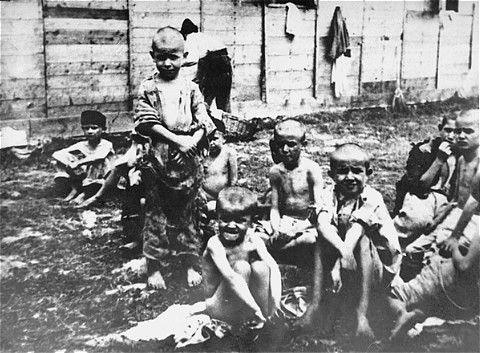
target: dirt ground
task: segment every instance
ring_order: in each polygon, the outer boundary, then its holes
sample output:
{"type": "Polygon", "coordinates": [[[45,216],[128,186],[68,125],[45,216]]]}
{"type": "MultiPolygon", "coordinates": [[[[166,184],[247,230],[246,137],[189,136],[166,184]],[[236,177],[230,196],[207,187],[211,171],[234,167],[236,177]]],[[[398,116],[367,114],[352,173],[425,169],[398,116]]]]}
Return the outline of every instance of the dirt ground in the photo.
{"type": "MultiPolygon", "coordinates": [[[[132,274],[121,276],[112,272],[132,257],[118,248],[123,244],[119,210],[121,195],[113,196],[101,205],[91,208],[97,219],[90,229],[82,211],[64,204],[52,194],[52,181],[53,169],[47,161],[52,151],[72,143],[72,141],[55,140],[41,152],[20,163],[6,153],[1,154],[0,194],[1,280],[0,300],[1,304],[1,326],[0,351],[24,351],[67,352],[76,350],[91,351],[171,351],[174,347],[173,342],[146,342],[133,346],[117,345],[106,348],[91,348],[84,345],[85,340],[93,335],[103,335],[131,327],[137,322],[153,318],[174,303],[194,303],[202,298],[200,289],[188,289],[183,276],[177,272],[175,264],[166,264],[167,290],[158,292],[137,290],[122,291],[120,286],[142,282],[146,278],[132,274]]],[[[323,167],[325,182],[332,183],[327,174],[328,154],[338,142],[352,141],[363,145],[372,154],[374,172],[369,183],[382,193],[388,207],[392,210],[395,193],[395,183],[402,174],[411,142],[422,140],[435,134],[440,117],[463,108],[478,107],[478,98],[470,100],[453,100],[441,103],[412,106],[412,115],[396,116],[384,109],[352,110],[341,113],[320,113],[300,117],[308,126],[306,155],[315,160],[323,167]]],[[[377,344],[366,347],[355,346],[345,332],[341,331],[330,337],[323,337],[315,332],[294,332],[285,330],[267,345],[259,343],[249,344],[233,339],[189,347],[185,351],[325,351],[332,352],[358,350],[379,351],[479,351],[479,323],[478,316],[467,322],[446,323],[441,326],[426,328],[418,335],[394,347],[377,344]]],[[[239,177],[244,184],[260,194],[268,187],[267,173],[272,163],[267,143],[273,131],[266,129],[256,134],[254,141],[234,143],[239,155],[239,177]]],[[[112,136],[117,151],[125,148],[126,136],[112,136]]]]}

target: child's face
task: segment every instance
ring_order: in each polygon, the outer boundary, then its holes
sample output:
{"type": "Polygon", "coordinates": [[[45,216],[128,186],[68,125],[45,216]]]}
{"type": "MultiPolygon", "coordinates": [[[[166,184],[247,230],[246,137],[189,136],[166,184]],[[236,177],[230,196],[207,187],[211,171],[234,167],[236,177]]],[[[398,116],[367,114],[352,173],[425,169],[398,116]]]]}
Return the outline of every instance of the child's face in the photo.
{"type": "Polygon", "coordinates": [[[274,139],[274,143],[279,161],[284,163],[285,165],[294,164],[299,160],[301,152],[303,145],[300,136],[283,134],[277,134],[274,139]]]}
{"type": "Polygon", "coordinates": [[[214,154],[219,153],[221,149],[225,142],[224,134],[221,132],[217,130],[212,137],[210,143],[210,152],[214,154]]]}
{"type": "Polygon", "coordinates": [[[244,238],[248,229],[251,225],[251,215],[242,212],[229,210],[228,206],[226,206],[218,212],[219,236],[228,242],[232,242],[243,241],[244,238]]]}
{"type": "Polygon", "coordinates": [[[455,130],[455,144],[458,149],[462,151],[469,151],[474,149],[478,149],[479,145],[479,134],[478,119],[473,116],[461,117],[461,116],[457,118],[455,130]]]}
{"type": "Polygon", "coordinates": [[[336,165],[334,170],[332,170],[332,177],[337,186],[339,191],[345,196],[351,198],[356,197],[360,195],[368,179],[364,161],[359,161],[352,160],[348,161],[342,161],[337,164],[336,165]]]}
{"type": "Polygon", "coordinates": [[[150,52],[152,58],[160,75],[164,80],[171,80],[175,79],[178,75],[184,61],[185,54],[183,48],[172,48],[165,47],[161,48],[157,48],[153,51],[150,52]]]}
{"type": "Polygon", "coordinates": [[[453,143],[455,139],[454,128],[455,130],[455,120],[447,120],[446,124],[440,129],[440,137],[441,139],[450,143],[453,143]]]}
{"type": "Polygon", "coordinates": [[[99,141],[101,137],[103,130],[99,125],[91,124],[89,125],[82,125],[82,129],[87,140],[92,142],[99,141]]]}

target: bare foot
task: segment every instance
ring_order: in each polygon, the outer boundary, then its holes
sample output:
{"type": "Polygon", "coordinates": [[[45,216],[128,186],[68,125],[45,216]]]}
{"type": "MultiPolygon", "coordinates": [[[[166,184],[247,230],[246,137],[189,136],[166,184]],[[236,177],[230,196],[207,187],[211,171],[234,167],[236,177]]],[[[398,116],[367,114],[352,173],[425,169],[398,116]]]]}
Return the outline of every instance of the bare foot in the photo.
{"type": "Polygon", "coordinates": [[[367,319],[365,316],[360,316],[359,315],[357,324],[356,337],[368,339],[373,341],[375,337],[375,336],[372,329],[371,328],[367,319]]]}
{"type": "Polygon", "coordinates": [[[96,203],[99,200],[94,196],[93,196],[88,199],[82,202],[76,206],[74,207],[77,208],[86,208],[96,203]]]}
{"type": "Polygon", "coordinates": [[[193,287],[197,286],[201,283],[202,279],[202,277],[200,273],[196,271],[192,268],[189,268],[187,271],[187,282],[189,287],[193,287]]]}
{"type": "Polygon", "coordinates": [[[85,194],[83,193],[81,193],[77,196],[72,200],[71,199],[71,203],[75,205],[79,205],[83,203],[85,196],[85,194]]]}
{"type": "Polygon", "coordinates": [[[164,280],[163,277],[159,271],[156,271],[154,272],[148,276],[147,283],[148,286],[155,289],[166,289],[166,285],[164,280]]]}
{"type": "Polygon", "coordinates": [[[425,316],[419,311],[415,310],[410,312],[403,312],[397,320],[395,326],[392,330],[390,335],[389,340],[395,340],[399,338],[406,332],[416,323],[420,321],[425,316]]]}

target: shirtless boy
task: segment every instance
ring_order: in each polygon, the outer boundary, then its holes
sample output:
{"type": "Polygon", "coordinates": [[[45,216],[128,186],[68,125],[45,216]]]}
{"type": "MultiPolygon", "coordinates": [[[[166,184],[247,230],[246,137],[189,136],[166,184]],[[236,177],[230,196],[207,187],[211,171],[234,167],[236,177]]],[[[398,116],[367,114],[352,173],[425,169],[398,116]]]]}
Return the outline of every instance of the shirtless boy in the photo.
{"type": "Polygon", "coordinates": [[[211,212],[215,210],[216,200],[220,191],[227,186],[232,186],[236,184],[238,176],[237,167],[237,155],[235,150],[228,146],[224,145],[225,141],[224,135],[225,131],[225,126],[221,123],[217,123],[217,129],[210,138],[210,143],[209,156],[204,160],[205,178],[203,184],[203,189],[206,194],[208,211],[211,212]]]}
{"type": "Polygon", "coordinates": [[[325,189],[318,217],[319,245],[322,259],[320,273],[314,280],[313,305],[318,306],[325,287],[326,274],[331,273],[335,292],[340,290],[343,277],[348,275],[348,284],[344,290],[348,297],[358,300],[355,310],[356,322],[356,336],[363,338],[372,339],[374,335],[367,316],[372,290],[381,284],[389,283],[398,272],[400,258],[400,247],[397,234],[381,194],[365,183],[372,172],[368,155],[359,145],[349,143],[339,146],[330,156],[330,176],[336,185],[325,189]],[[359,294],[355,293],[352,286],[354,280],[359,282],[359,294]],[[341,273],[339,269],[348,270],[341,273]]]}
{"type": "Polygon", "coordinates": [[[212,317],[235,325],[247,322],[251,328],[261,328],[268,317],[272,315],[279,306],[281,293],[281,276],[278,266],[267,250],[261,238],[257,236],[251,227],[252,216],[255,212],[257,201],[253,192],[241,187],[228,187],[219,192],[217,203],[217,209],[219,233],[210,239],[204,252],[202,266],[206,300],[194,305],[193,313],[204,311],[212,317]]]}
{"type": "MultiPolygon", "coordinates": [[[[479,109],[462,112],[458,117],[456,121],[455,134],[455,145],[458,155],[454,177],[452,206],[451,210],[431,233],[421,236],[406,248],[406,253],[410,259],[419,261],[444,247],[449,248],[453,243],[457,241],[455,233],[451,236],[454,228],[471,193],[471,187],[474,177],[478,170],[479,164],[479,157],[478,153],[479,143],[479,109]]],[[[476,234],[478,234],[478,215],[474,215],[464,231],[463,241],[468,241],[476,234]]]]}

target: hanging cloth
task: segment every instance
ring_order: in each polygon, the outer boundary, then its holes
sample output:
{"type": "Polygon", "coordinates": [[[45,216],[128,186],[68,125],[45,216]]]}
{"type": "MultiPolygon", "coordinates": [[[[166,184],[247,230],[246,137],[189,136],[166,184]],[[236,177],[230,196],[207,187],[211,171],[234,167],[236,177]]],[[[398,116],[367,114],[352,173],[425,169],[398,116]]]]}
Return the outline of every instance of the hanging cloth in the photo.
{"type": "Polygon", "coordinates": [[[329,36],[331,41],[331,46],[328,55],[332,60],[331,83],[334,89],[334,93],[335,99],[345,95],[347,86],[347,74],[349,65],[350,65],[348,57],[350,57],[350,42],[347,27],[339,6],[338,5],[335,9],[331,24],[329,36]]]}
{"type": "Polygon", "coordinates": [[[286,34],[293,36],[297,35],[300,31],[300,29],[301,15],[299,10],[296,5],[290,2],[286,4],[286,25],[285,30],[286,34]]]}

